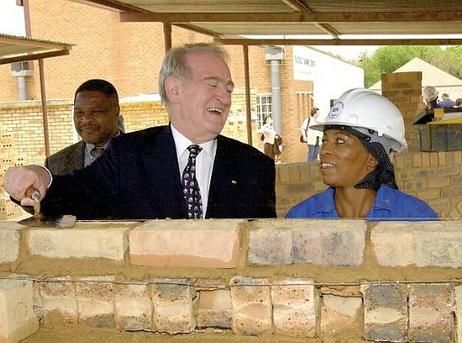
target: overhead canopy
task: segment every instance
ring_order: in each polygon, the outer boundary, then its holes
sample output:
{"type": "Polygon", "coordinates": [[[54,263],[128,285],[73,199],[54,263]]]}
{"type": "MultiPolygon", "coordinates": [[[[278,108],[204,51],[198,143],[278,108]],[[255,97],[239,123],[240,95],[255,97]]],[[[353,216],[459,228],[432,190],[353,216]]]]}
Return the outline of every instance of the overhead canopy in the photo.
{"type": "Polygon", "coordinates": [[[128,22],[159,22],[176,25],[213,36],[227,44],[251,45],[256,44],[305,45],[448,45],[462,44],[462,39],[435,37],[400,39],[385,37],[374,38],[372,35],[443,35],[462,33],[462,2],[458,1],[451,2],[435,0],[401,1],[377,0],[335,0],[331,1],[321,0],[70,0],[110,8],[120,11],[120,20],[128,22]],[[270,39],[242,37],[242,35],[279,35],[270,39]],[[310,35],[309,39],[293,39],[292,35],[310,35]],[[353,37],[349,35],[360,35],[363,37],[353,37]]]}
{"type": "Polygon", "coordinates": [[[45,59],[45,58],[64,55],[68,55],[72,45],[70,44],[26,37],[22,37],[4,34],[0,34],[0,64],[5,64],[29,60],[45,59]]]}

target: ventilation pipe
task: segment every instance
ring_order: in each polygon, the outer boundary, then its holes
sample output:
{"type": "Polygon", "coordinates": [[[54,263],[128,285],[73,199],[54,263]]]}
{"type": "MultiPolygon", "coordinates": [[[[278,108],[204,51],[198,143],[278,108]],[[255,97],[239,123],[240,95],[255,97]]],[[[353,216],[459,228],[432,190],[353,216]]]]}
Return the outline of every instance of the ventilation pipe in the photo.
{"type": "Polygon", "coordinates": [[[272,113],[273,125],[275,129],[281,136],[283,135],[282,130],[281,105],[280,73],[280,64],[284,59],[284,48],[279,46],[265,46],[265,61],[270,61],[271,73],[272,104],[272,113]]]}

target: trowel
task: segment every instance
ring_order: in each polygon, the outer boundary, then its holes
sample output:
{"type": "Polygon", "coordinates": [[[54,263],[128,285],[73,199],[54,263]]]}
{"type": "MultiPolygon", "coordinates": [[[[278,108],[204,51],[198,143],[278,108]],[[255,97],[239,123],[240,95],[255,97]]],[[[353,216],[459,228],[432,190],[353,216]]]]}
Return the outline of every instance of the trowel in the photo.
{"type": "Polygon", "coordinates": [[[34,202],[34,215],[31,217],[22,220],[17,223],[31,227],[36,227],[59,228],[70,228],[75,227],[76,217],[72,215],[65,215],[55,219],[46,217],[41,213],[40,204],[40,193],[36,190],[31,197],[34,202]]]}

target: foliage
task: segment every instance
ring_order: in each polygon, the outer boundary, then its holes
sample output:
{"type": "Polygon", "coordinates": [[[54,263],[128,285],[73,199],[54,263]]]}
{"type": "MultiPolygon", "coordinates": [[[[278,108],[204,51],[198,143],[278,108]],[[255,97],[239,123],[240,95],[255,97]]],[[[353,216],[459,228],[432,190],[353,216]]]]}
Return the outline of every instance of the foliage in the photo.
{"type": "Polygon", "coordinates": [[[417,57],[459,78],[462,78],[462,46],[454,46],[444,49],[437,46],[385,46],[379,48],[370,56],[366,53],[362,53],[359,58],[358,65],[362,67],[365,71],[365,86],[368,87],[381,79],[381,74],[394,71],[414,58],[417,57]]]}

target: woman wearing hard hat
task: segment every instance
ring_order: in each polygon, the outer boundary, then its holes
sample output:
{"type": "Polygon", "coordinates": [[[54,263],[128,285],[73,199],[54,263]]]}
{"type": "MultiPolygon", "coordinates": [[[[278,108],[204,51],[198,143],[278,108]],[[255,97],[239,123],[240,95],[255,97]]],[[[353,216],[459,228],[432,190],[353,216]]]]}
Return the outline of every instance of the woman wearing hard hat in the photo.
{"type": "Polygon", "coordinates": [[[288,212],[287,218],[364,218],[370,220],[433,220],[438,217],[435,211],[428,206],[425,202],[398,190],[390,157],[393,152],[402,152],[407,146],[404,135],[404,123],[400,111],[390,100],[374,92],[359,88],[346,91],[331,109],[325,121],[311,128],[325,132],[320,154],[320,170],[323,181],[330,188],[299,203],[288,212]]]}

